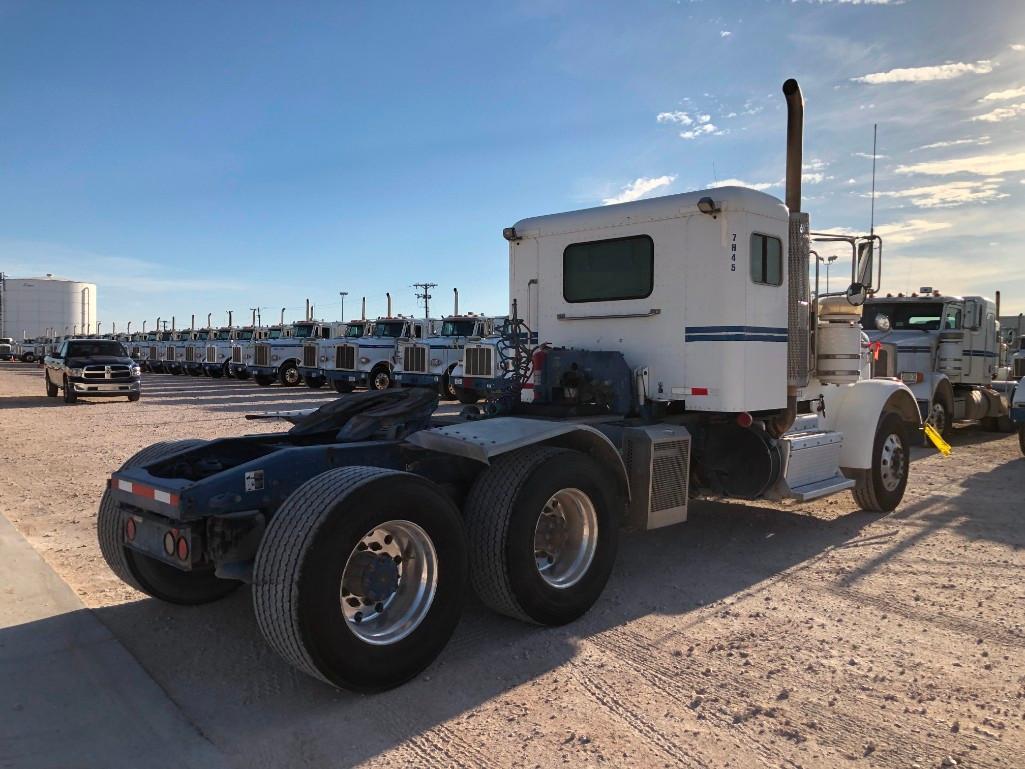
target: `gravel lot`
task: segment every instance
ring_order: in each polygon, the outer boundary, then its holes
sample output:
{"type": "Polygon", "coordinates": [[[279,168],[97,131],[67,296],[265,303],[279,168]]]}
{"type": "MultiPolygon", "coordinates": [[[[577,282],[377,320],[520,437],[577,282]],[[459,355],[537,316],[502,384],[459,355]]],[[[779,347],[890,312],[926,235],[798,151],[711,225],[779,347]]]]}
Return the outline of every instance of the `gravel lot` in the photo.
{"type": "Polygon", "coordinates": [[[105,479],[131,454],[152,442],[192,437],[211,438],[280,428],[242,419],[246,412],[318,405],[334,393],[259,387],[245,382],[149,375],[141,403],[96,400],[70,405],[44,397],[41,371],[30,364],[0,364],[1,510],[136,658],[193,723],[238,767],[442,766],[852,767],[1025,767],[1025,464],[1015,438],[966,427],[955,430],[952,458],[918,448],[905,501],[895,513],[881,517],[856,511],[849,496],[782,508],[709,502],[692,504],[690,522],[666,530],[624,536],[616,570],[602,599],[584,619],[561,629],[538,629],[490,614],[472,598],[457,633],[438,661],[413,683],[372,698],[335,691],[290,669],[266,648],[255,626],[247,589],[206,608],[178,608],[147,599],[118,582],[102,562],[95,541],[95,512],[105,479]]]}

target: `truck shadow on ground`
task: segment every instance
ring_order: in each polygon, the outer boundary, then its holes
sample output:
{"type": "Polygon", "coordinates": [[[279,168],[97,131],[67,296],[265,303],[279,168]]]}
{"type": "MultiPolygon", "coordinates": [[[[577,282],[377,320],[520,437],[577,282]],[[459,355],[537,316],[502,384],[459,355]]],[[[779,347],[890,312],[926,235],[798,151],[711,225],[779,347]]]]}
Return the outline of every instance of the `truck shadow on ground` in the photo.
{"type": "Polygon", "coordinates": [[[179,706],[218,747],[244,765],[258,755],[260,765],[350,765],[372,757],[569,662],[586,641],[635,646],[626,635],[619,635],[624,624],[651,615],[673,616],[676,641],[686,650],[688,629],[702,607],[738,593],[856,539],[877,516],[858,512],[823,521],[797,511],[716,503],[694,503],[689,523],[656,532],[624,533],[614,574],[602,598],[584,618],[563,628],[537,628],[493,614],[470,595],[465,616],[441,657],[422,675],[399,689],[371,697],[338,692],[291,669],[266,646],[254,622],[247,586],[217,604],[185,609],[146,599],[95,611],[179,706]]]}

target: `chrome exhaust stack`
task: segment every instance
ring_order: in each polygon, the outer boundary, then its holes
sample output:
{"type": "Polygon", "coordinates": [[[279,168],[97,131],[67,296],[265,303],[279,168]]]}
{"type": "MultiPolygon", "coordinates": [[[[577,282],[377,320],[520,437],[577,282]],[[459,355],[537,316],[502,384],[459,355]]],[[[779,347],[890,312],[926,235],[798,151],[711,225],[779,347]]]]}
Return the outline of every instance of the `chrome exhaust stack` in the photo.
{"type": "Polygon", "coordinates": [[[810,249],[810,227],[808,215],[801,212],[803,153],[804,100],[800,87],[795,79],[787,79],[782,88],[787,107],[785,202],[789,212],[789,244],[787,262],[788,296],[787,393],[786,409],[768,423],[769,433],[779,438],[791,427],[796,419],[799,390],[809,384],[811,364],[809,271],[810,249]]]}

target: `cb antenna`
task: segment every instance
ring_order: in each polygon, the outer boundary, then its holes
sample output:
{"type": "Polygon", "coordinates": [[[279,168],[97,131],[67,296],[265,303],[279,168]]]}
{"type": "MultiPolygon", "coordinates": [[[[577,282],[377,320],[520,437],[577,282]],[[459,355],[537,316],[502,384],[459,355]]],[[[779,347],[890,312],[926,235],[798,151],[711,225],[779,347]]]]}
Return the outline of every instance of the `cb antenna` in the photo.
{"type": "Polygon", "coordinates": [[[412,287],[423,290],[420,292],[416,293],[416,298],[423,301],[425,312],[425,319],[429,319],[429,302],[432,297],[430,290],[436,287],[439,284],[423,282],[425,283],[414,283],[412,287]]]}
{"type": "Polygon", "coordinates": [[[871,206],[870,221],[870,238],[874,237],[874,208],[875,198],[876,176],[877,142],[877,131],[878,123],[873,125],[873,141],[872,164],[871,206]]]}

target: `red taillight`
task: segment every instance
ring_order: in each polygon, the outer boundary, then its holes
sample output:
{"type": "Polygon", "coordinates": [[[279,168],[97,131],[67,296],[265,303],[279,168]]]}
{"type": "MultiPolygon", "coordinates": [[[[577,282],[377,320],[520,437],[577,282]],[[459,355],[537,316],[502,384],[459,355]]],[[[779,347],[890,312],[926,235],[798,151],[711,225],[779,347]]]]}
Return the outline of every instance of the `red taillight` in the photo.
{"type": "Polygon", "coordinates": [[[737,413],[736,422],[740,427],[745,428],[749,428],[753,423],[753,418],[751,414],[747,412],[742,412],[738,414],[737,413]]]}
{"type": "Polygon", "coordinates": [[[135,539],[137,532],[137,526],[135,520],[129,516],[125,523],[125,535],[126,541],[131,542],[135,539]]]}
{"type": "Polygon", "coordinates": [[[188,560],[189,554],[189,548],[187,540],[183,537],[179,537],[177,541],[177,557],[183,562],[188,560]]]}

